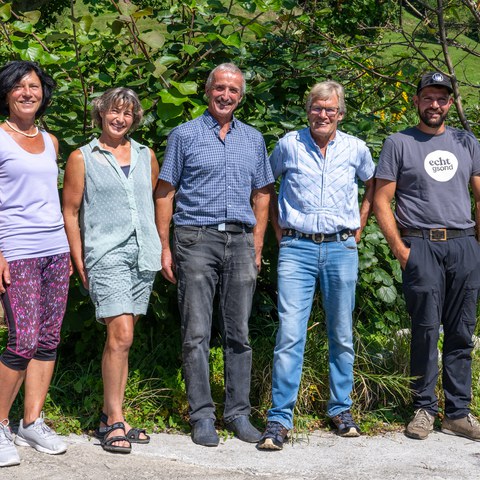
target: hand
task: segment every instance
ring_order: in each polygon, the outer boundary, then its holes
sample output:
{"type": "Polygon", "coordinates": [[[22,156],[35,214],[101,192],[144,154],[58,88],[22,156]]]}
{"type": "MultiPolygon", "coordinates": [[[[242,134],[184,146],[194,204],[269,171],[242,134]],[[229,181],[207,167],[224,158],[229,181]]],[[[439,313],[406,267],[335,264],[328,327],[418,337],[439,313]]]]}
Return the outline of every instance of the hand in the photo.
{"type": "Polygon", "coordinates": [[[175,285],[177,281],[175,274],[176,267],[170,249],[162,249],[161,262],[162,268],[161,273],[164,278],[175,285]]]}
{"type": "Polygon", "coordinates": [[[77,263],[77,270],[81,281],[83,286],[86,290],[89,290],[88,278],[86,270],[84,265],[83,262],[79,265],[77,263]]]}
{"type": "Polygon", "coordinates": [[[0,252],[0,292],[1,294],[5,293],[6,289],[10,284],[11,280],[8,263],[2,254],[0,252]]]}
{"type": "Polygon", "coordinates": [[[398,250],[396,254],[396,257],[398,260],[403,271],[404,270],[408,261],[410,254],[410,248],[406,246],[402,246],[404,247],[398,250]]]}
{"type": "Polygon", "coordinates": [[[89,290],[89,286],[87,273],[84,267],[83,266],[80,272],[79,270],[79,275],[82,283],[85,289],[88,290],[89,290]]]}
{"type": "Polygon", "coordinates": [[[356,243],[359,243],[361,240],[361,235],[363,230],[360,228],[355,231],[355,235],[354,235],[356,243]]]}
{"type": "Polygon", "coordinates": [[[258,273],[260,273],[261,269],[262,259],[261,249],[258,251],[256,251],[255,256],[255,260],[257,268],[258,273]]]}

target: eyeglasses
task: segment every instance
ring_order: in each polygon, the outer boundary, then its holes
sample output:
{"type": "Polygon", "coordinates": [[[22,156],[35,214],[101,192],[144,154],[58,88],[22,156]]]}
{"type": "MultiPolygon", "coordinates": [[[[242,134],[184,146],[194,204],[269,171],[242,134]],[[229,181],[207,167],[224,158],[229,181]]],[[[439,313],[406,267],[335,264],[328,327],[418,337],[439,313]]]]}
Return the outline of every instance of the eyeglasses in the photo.
{"type": "Polygon", "coordinates": [[[312,107],[311,109],[310,107],[310,112],[317,115],[322,113],[321,112],[325,109],[325,114],[329,117],[334,117],[340,109],[337,107],[312,107]]]}

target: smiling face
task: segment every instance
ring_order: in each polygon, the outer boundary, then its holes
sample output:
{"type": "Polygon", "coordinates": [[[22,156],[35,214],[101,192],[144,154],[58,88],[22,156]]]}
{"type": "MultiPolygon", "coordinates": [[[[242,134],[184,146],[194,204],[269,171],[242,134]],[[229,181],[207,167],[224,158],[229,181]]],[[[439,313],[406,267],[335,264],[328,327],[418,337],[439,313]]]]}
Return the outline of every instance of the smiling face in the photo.
{"type": "Polygon", "coordinates": [[[102,133],[116,139],[124,137],[131,128],[135,118],[132,105],[122,102],[113,105],[109,110],[101,113],[102,123],[102,133]]]}
{"type": "Polygon", "coordinates": [[[41,80],[35,72],[31,71],[18,81],[7,95],[6,99],[9,111],[9,117],[12,121],[19,120],[29,120],[36,117],[34,116],[41,106],[43,98],[43,92],[41,80]]]}
{"type": "Polygon", "coordinates": [[[335,137],[336,131],[338,126],[338,122],[343,118],[343,113],[339,113],[339,100],[337,95],[333,94],[331,97],[325,100],[318,99],[313,101],[307,113],[311,134],[316,143],[322,146],[324,146],[335,137]]]}
{"type": "Polygon", "coordinates": [[[236,73],[220,70],[215,72],[211,86],[205,91],[209,101],[208,109],[212,116],[221,123],[231,121],[233,113],[239,104],[242,98],[243,77],[240,73],[236,73]]]}
{"type": "Polygon", "coordinates": [[[427,133],[441,133],[445,128],[444,122],[445,121],[453,101],[447,88],[441,87],[425,87],[413,98],[414,104],[417,108],[420,119],[419,129],[427,133]]]}

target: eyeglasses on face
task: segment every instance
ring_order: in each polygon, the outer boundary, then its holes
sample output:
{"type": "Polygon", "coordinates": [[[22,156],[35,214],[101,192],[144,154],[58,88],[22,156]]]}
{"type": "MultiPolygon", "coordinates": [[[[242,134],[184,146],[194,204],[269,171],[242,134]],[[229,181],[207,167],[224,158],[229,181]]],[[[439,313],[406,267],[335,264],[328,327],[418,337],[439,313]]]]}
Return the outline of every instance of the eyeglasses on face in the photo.
{"type": "Polygon", "coordinates": [[[310,107],[310,112],[314,114],[321,114],[322,111],[325,110],[325,114],[329,117],[334,117],[340,109],[337,107],[322,107],[316,106],[311,108],[310,107]]]}

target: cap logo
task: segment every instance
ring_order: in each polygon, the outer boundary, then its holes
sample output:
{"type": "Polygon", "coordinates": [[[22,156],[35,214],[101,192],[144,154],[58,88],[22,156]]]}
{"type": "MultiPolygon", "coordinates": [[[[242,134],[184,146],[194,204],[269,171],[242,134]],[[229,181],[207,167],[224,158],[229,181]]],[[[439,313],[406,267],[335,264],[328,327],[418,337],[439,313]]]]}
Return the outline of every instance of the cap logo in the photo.
{"type": "Polygon", "coordinates": [[[432,76],[432,80],[436,81],[437,82],[443,82],[444,80],[444,78],[442,74],[440,73],[434,73],[432,76]]]}

